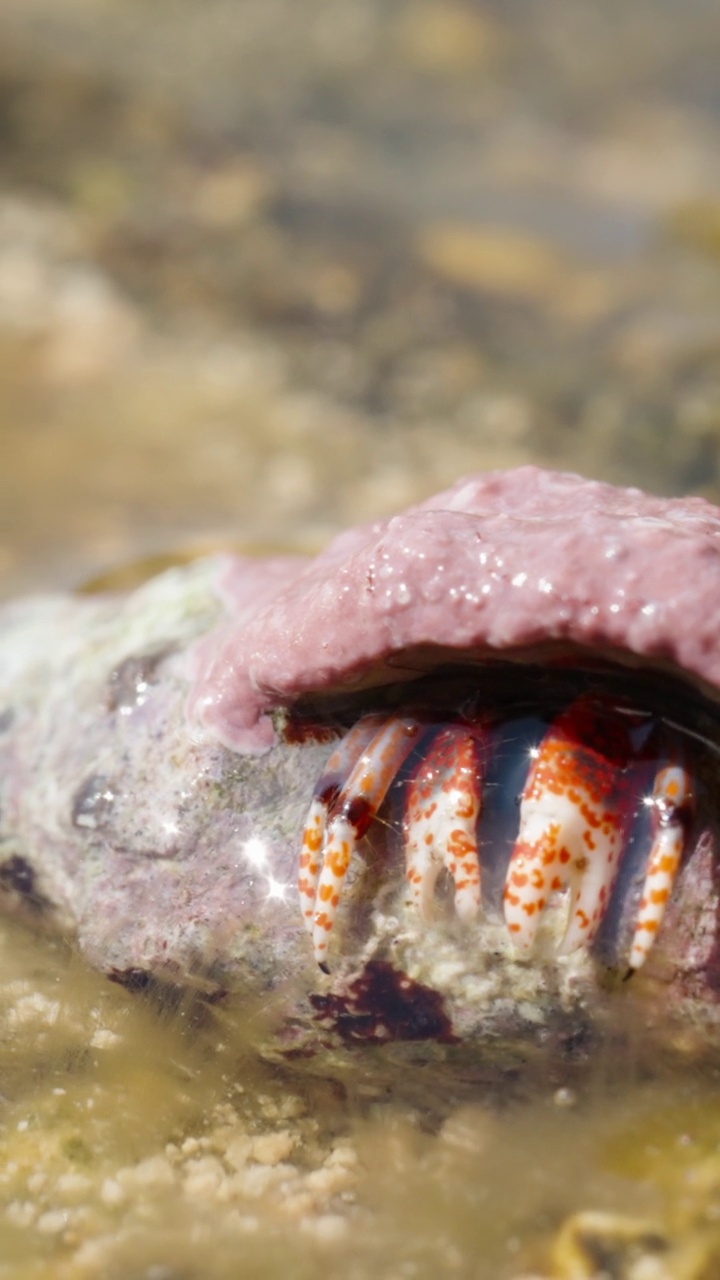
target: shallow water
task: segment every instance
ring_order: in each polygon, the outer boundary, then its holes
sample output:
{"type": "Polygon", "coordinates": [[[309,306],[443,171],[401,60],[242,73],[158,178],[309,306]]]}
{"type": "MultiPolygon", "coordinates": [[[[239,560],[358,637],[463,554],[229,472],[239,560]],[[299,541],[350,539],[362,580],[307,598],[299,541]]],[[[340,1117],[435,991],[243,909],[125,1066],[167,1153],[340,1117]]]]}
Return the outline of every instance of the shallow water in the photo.
{"type": "MultiPolygon", "coordinates": [[[[192,4],[166,0],[149,8],[118,0],[10,0],[0,11],[0,591],[75,585],[145,555],[231,542],[317,548],[340,526],[390,512],[471,470],[536,460],[662,491],[720,493],[720,99],[717,92],[720,16],[706,3],[478,3],[473,0],[323,0],[192,4]]],[[[189,1280],[202,1276],[489,1277],[613,1275],[635,1280],[690,1280],[720,1274],[720,1065],[679,1034],[671,1052],[655,1053],[634,991],[617,993],[616,1021],[588,1055],[521,1065],[445,1095],[425,1085],[419,1059],[402,1094],[389,1092],[368,1051],[339,1063],[332,1079],[260,1056],[262,1010],[157,1006],[91,974],[69,947],[8,923],[0,937],[0,1280],[189,1280]]]]}
{"type": "MultiPolygon", "coordinates": [[[[263,1018],[234,1007],[158,1009],[89,972],[69,948],[6,925],[1,940],[2,989],[3,1107],[0,1128],[0,1277],[185,1277],[346,1275],[514,1277],[549,1264],[553,1237],[570,1214],[591,1210],[612,1218],[582,1232],[607,1248],[616,1231],[631,1230],[631,1241],[657,1237],[666,1275],[697,1274],[673,1269],[670,1260],[692,1246],[720,1258],[717,1208],[720,1191],[719,1065],[684,1063],[682,1051],[651,1062],[627,1015],[596,1049],[591,1065],[559,1064],[546,1079],[516,1071],[504,1081],[490,1069],[486,1085],[463,1090],[463,1099],[426,1094],[414,1079],[405,1095],[387,1090],[368,1056],[329,1079],[260,1059],[255,1052],[263,1018]]],[[[564,1269],[564,1244],[552,1275],[594,1274],[564,1269]]]]}

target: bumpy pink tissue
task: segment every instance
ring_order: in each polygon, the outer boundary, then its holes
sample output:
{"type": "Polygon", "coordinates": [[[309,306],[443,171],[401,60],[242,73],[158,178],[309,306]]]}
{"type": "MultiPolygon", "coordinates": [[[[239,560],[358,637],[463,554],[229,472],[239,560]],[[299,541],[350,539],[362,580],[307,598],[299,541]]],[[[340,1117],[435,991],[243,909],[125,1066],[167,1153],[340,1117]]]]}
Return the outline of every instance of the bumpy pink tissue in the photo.
{"type": "Polygon", "coordinates": [[[259,752],[271,745],[275,733],[266,712],[302,694],[400,679],[437,656],[514,657],[541,647],[577,648],[628,663],[671,665],[720,698],[720,511],[701,498],[665,499],[565,474],[525,466],[512,472],[476,475],[393,518],[343,533],[315,560],[269,561],[261,571],[255,561],[236,561],[225,583],[226,599],[237,602],[237,617],[216,629],[200,647],[191,712],[235,751],[259,752]]]}

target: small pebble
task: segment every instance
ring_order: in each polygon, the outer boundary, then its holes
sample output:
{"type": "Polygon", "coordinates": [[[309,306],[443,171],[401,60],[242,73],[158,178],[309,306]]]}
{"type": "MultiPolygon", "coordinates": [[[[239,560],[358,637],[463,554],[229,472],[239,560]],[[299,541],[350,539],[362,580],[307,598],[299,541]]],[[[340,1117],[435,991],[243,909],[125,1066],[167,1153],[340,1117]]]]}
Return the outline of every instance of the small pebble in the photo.
{"type": "Polygon", "coordinates": [[[577,1102],[577,1095],[573,1089],[566,1087],[561,1087],[556,1090],[553,1096],[553,1102],[559,1108],[566,1109],[570,1109],[576,1106],[577,1102]]]}

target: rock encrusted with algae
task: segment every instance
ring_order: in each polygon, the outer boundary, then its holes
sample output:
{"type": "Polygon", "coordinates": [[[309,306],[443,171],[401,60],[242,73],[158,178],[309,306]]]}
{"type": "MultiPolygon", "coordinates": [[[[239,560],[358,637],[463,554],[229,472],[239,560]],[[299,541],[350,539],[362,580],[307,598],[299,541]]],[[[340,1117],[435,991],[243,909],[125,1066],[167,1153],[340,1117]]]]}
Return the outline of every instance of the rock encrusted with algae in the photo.
{"type": "MultiPolygon", "coordinates": [[[[569,1035],[601,996],[595,961],[584,952],[557,959],[549,948],[531,963],[516,963],[489,886],[489,900],[478,922],[463,926],[441,907],[429,925],[409,905],[401,868],[402,825],[388,809],[351,868],[340,916],[342,944],[326,979],[315,966],[296,898],[297,860],[308,802],[337,735],[368,702],[398,705],[409,689],[431,691],[435,672],[450,666],[488,696],[503,661],[530,683],[542,663],[564,674],[575,666],[613,672],[655,693],[671,682],[673,717],[684,700],[692,720],[688,732],[707,746],[712,777],[715,682],[720,665],[715,618],[720,597],[720,513],[698,499],[669,501],[526,467],[518,472],[472,478],[387,523],[344,533],[318,560],[215,557],[169,571],[127,595],[24,600],[3,608],[0,648],[0,890],[4,907],[74,936],[90,962],[134,991],[154,986],[194,987],[209,1000],[229,989],[272,1014],[283,1051],[298,1054],[339,1031],[345,1043],[433,1040],[449,1048],[495,1033],[552,1026],[569,1035]]],[[[713,1012],[717,900],[713,831],[696,831],[652,977],[694,1012],[713,1012]]]]}

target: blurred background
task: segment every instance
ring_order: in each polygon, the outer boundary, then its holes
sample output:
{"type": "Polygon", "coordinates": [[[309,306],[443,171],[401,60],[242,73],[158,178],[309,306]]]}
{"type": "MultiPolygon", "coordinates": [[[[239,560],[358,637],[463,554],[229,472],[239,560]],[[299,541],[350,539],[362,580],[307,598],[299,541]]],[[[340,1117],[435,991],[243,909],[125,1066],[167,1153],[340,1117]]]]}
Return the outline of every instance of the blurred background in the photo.
{"type": "Polygon", "coordinates": [[[471,470],[537,461],[659,491],[720,494],[720,7],[707,0],[333,0],[1,0],[0,40],[0,591],[69,585],[143,555],[234,540],[244,546],[319,548],[337,528],[400,508],[471,470]]]}
{"type": "MultiPolygon", "coordinates": [[[[316,550],[339,528],[402,508],[470,471],[536,461],[666,493],[696,491],[720,501],[720,4],[709,0],[0,0],[0,594],[75,586],[145,557],[223,545],[316,550]]],[[[716,1062],[708,1079],[682,1068],[693,1034],[658,1083],[646,1069],[648,1048],[620,1052],[616,1038],[592,1049],[594,1075],[577,1103],[573,1039],[568,1037],[568,1069],[521,1106],[525,1085],[508,1070],[501,1108],[480,1067],[473,1107],[435,1096],[415,1106],[374,1093],[366,1077],[290,1078],[271,1060],[258,1064],[256,1012],[218,1006],[201,1032],[182,1009],[165,1013],[87,971],[73,953],[7,924],[0,931],[0,1276],[20,1280],[226,1276],[303,1277],[537,1275],[538,1244],[559,1230],[552,1275],[597,1275],[597,1263],[662,1266],[666,1275],[716,1275],[720,1132],[716,1062]],[[663,1228],[647,1234],[649,1208],[663,1228]]]]}

